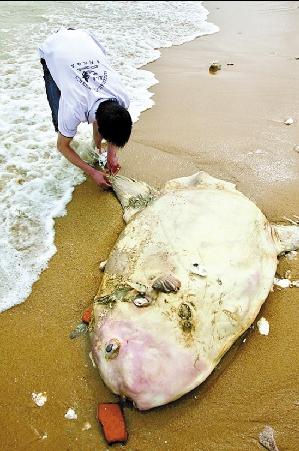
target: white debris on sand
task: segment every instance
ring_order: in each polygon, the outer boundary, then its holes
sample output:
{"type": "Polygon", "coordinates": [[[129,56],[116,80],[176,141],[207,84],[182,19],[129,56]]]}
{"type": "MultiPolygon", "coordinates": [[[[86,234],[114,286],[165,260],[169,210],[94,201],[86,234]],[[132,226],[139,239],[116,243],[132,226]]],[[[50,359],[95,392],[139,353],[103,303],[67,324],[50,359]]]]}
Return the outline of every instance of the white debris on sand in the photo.
{"type": "Polygon", "coordinates": [[[266,426],[263,431],[259,434],[259,443],[268,450],[271,451],[279,451],[279,450],[276,444],[274,436],[274,430],[270,426],[266,426]]]}
{"type": "Polygon", "coordinates": [[[269,323],[263,316],[257,323],[258,328],[261,335],[268,335],[269,333],[269,323]]]}
{"type": "Polygon", "coordinates": [[[298,252],[296,251],[289,251],[291,252],[287,252],[285,255],[285,256],[289,261],[292,260],[296,259],[297,257],[298,252]]]}
{"type": "Polygon", "coordinates": [[[294,122],[294,121],[291,117],[287,119],[284,123],[284,124],[289,125],[293,124],[294,122]]]}
{"type": "Polygon", "coordinates": [[[82,427],[82,431],[85,431],[91,429],[92,426],[91,425],[89,422],[85,422],[82,427]]]}
{"type": "Polygon", "coordinates": [[[32,430],[40,440],[45,440],[48,436],[47,432],[41,432],[37,430],[37,429],[32,426],[30,426],[32,430]]]}
{"type": "Polygon", "coordinates": [[[100,270],[103,271],[104,271],[107,261],[108,260],[100,262],[99,267],[100,270]]]}
{"type": "Polygon", "coordinates": [[[77,419],[77,415],[74,409],[73,408],[69,408],[65,415],[63,416],[67,419],[71,420],[75,420],[77,419]]]}
{"type": "Polygon", "coordinates": [[[247,153],[247,155],[251,155],[258,154],[256,155],[260,154],[263,154],[268,153],[261,149],[256,149],[255,151],[251,151],[247,153]]]}
{"type": "Polygon", "coordinates": [[[282,279],[274,278],[274,285],[275,285],[281,288],[288,288],[292,287],[295,288],[299,288],[299,279],[293,281],[287,278],[282,279]]]}
{"type": "Polygon", "coordinates": [[[94,368],[96,368],[96,366],[95,362],[93,358],[92,352],[90,352],[89,355],[91,361],[94,368]]]}
{"type": "Polygon", "coordinates": [[[291,285],[291,281],[288,279],[284,279],[274,278],[274,285],[279,286],[281,288],[289,288],[291,285]]]}
{"type": "Polygon", "coordinates": [[[32,399],[35,404],[39,407],[41,407],[45,404],[47,400],[47,396],[45,392],[41,392],[43,393],[32,393],[32,399]]]}

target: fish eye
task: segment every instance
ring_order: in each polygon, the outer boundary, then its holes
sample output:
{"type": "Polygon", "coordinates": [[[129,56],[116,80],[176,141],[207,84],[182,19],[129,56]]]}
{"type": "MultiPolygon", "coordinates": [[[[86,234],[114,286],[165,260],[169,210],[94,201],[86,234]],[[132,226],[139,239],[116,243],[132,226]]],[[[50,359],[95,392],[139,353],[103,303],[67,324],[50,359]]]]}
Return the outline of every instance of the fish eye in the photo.
{"type": "Polygon", "coordinates": [[[111,343],[107,345],[106,348],[106,352],[109,353],[113,350],[113,344],[111,343]]]}
{"type": "Polygon", "coordinates": [[[120,342],[116,339],[111,339],[105,346],[105,357],[108,359],[112,359],[116,357],[117,357],[120,347],[120,342]]]}

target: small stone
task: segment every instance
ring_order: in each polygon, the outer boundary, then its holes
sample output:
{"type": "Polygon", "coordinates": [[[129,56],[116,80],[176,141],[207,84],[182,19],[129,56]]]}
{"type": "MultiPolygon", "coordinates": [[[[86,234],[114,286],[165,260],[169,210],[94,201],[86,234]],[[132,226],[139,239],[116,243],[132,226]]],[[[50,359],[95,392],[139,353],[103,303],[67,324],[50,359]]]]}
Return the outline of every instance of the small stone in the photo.
{"type": "Polygon", "coordinates": [[[268,335],[269,333],[269,324],[267,320],[263,317],[257,322],[257,324],[258,328],[261,335],[268,335]]]}
{"type": "Polygon", "coordinates": [[[99,268],[102,272],[103,271],[104,271],[107,261],[108,260],[101,262],[100,261],[99,268]]]}
{"type": "Polygon", "coordinates": [[[89,422],[85,422],[82,427],[82,431],[85,431],[91,429],[92,426],[91,425],[89,422]]]}
{"type": "Polygon", "coordinates": [[[295,145],[293,148],[293,150],[299,153],[299,145],[295,145]]]}
{"type": "Polygon", "coordinates": [[[75,339],[79,337],[79,336],[87,333],[88,329],[88,325],[84,323],[79,323],[74,330],[69,334],[69,338],[71,339],[75,339]]]}
{"type": "Polygon", "coordinates": [[[286,253],[285,256],[289,261],[297,258],[297,256],[298,252],[296,251],[290,251],[286,253]]]}
{"type": "Polygon", "coordinates": [[[221,64],[217,63],[219,62],[214,62],[210,65],[209,70],[211,72],[218,72],[216,71],[221,70],[221,64]]]}
{"type": "Polygon", "coordinates": [[[291,281],[288,279],[282,279],[274,278],[274,285],[279,286],[281,288],[289,288],[291,284],[291,281]]]}
{"type": "Polygon", "coordinates": [[[67,419],[71,420],[75,420],[77,419],[77,415],[74,409],[71,408],[70,407],[64,416],[67,419]]]}
{"type": "Polygon", "coordinates": [[[285,273],[285,279],[289,279],[290,281],[291,275],[291,270],[287,270],[285,273]]]}
{"type": "Polygon", "coordinates": [[[229,66],[233,66],[235,64],[231,62],[228,62],[227,65],[229,66]]]}
{"type": "Polygon", "coordinates": [[[46,403],[47,399],[46,393],[44,392],[42,393],[32,393],[32,399],[35,404],[39,407],[41,407],[46,403]]]}
{"type": "Polygon", "coordinates": [[[279,451],[279,450],[275,442],[274,435],[274,431],[270,426],[266,426],[263,431],[259,434],[259,440],[260,444],[264,447],[269,451],[279,451]]]}
{"type": "Polygon", "coordinates": [[[288,118],[284,123],[284,124],[289,125],[293,124],[294,122],[295,121],[291,118],[288,118]]]}

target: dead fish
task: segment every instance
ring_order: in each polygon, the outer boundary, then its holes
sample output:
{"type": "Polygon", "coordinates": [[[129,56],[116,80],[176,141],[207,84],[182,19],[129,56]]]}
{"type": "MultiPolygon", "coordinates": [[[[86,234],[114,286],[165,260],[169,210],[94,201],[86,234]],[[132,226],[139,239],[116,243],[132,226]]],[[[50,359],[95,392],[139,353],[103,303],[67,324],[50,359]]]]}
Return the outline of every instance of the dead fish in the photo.
{"type": "Polygon", "coordinates": [[[299,227],[295,225],[275,225],[270,223],[256,205],[235,188],[233,183],[214,178],[202,171],[192,176],[169,181],[159,192],[145,184],[119,176],[112,178],[112,186],[123,207],[127,224],[109,256],[97,299],[115,298],[113,303],[95,302],[94,307],[95,322],[90,330],[93,354],[103,380],[113,392],[132,400],[137,408],[145,410],[171,402],[198,386],[209,376],[224,354],[232,345],[253,323],[272,288],[278,262],[277,255],[299,248],[299,227]],[[158,290],[152,286],[155,280],[159,280],[160,288],[168,284],[170,275],[181,284],[179,290],[158,290]],[[145,308],[139,308],[133,302],[136,296],[143,298],[148,295],[153,301],[145,308]],[[117,348],[107,347],[107,343],[117,343],[117,348]],[[190,273],[190,268],[197,269],[199,274],[190,273]],[[107,352],[113,352],[113,358],[107,358],[107,352]]]}

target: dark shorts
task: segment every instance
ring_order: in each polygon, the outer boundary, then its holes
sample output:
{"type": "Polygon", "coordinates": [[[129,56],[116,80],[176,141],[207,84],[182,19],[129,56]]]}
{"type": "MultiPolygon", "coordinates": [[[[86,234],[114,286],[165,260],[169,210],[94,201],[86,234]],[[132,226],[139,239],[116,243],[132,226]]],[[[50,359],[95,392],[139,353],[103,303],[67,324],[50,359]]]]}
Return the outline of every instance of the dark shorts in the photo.
{"type": "Polygon", "coordinates": [[[48,68],[44,59],[41,59],[40,61],[42,65],[44,73],[44,78],[47,98],[51,109],[52,115],[52,121],[56,132],[58,132],[58,116],[59,102],[61,93],[52,77],[52,76],[48,68]]]}

